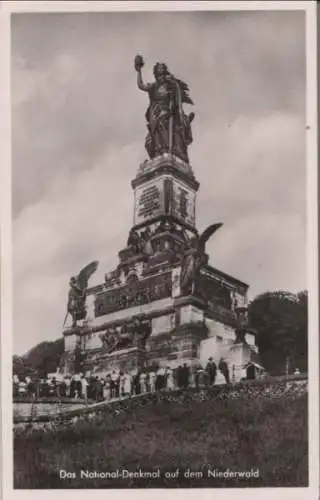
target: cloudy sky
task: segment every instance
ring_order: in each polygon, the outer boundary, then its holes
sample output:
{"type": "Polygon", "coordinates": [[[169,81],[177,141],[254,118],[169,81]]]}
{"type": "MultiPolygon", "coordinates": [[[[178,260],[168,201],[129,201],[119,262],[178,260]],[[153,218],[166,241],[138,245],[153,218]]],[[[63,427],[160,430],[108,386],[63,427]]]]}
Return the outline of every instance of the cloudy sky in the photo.
{"type": "Polygon", "coordinates": [[[130,184],[146,154],[144,150],[146,95],[137,89],[133,60],[137,53],[144,55],[146,80],[152,80],[152,66],[157,60],[166,62],[171,72],[189,84],[196,114],[193,124],[194,143],[190,148],[190,160],[200,185],[197,202],[197,223],[200,230],[213,222],[223,222],[224,226],[207,246],[212,265],[250,284],[250,297],[267,290],[286,289],[295,292],[306,287],[305,244],[306,220],[305,202],[305,37],[303,12],[262,12],[15,14],[12,19],[12,69],[14,289],[14,352],[20,355],[40,341],[57,339],[60,335],[65,312],[69,278],[94,258],[101,262],[91,284],[101,282],[105,273],[118,265],[117,252],[125,246],[133,215],[133,193],[130,184]]]}

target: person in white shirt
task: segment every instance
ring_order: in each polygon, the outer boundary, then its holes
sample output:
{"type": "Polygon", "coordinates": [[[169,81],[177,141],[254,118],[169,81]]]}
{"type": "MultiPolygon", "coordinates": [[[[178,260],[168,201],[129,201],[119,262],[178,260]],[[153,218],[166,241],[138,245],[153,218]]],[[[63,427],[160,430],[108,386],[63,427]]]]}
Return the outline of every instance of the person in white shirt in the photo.
{"type": "Polygon", "coordinates": [[[81,382],[81,388],[82,396],[86,401],[87,397],[87,389],[89,384],[88,383],[87,379],[83,376],[82,375],[81,382]]]}
{"type": "Polygon", "coordinates": [[[69,397],[70,395],[71,380],[69,376],[66,376],[65,378],[66,392],[66,396],[69,397]]]}
{"type": "Polygon", "coordinates": [[[124,397],[125,393],[124,390],[125,380],[125,376],[123,372],[120,372],[119,379],[119,398],[124,397]]]}
{"type": "Polygon", "coordinates": [[[152,392],[152,393],[156,391],[156,373],[153,371],[152,370],[149,374],[150,391],[152,392]]]}
{"type": "Polygon", "coordinates": [[[124,376],[124,394],[127,396],[131,396],[132,388],[132,379],[130,374],[128,373],[127,372],[124,376]]]}
{"type": "Polygon", "coordinates": [[[174,390],[175,388],[173,373],[173,370],[168,366],[166,369],[166,386],[168,390],[174,390]]]}
{"type": "Polygon", "coordinates": [[[25,396],[27,393],[27,384],[23,381],[22,380],[19,384],[19,391],[18,389],[19,395],[25,396]]]}
{"type": "Polygon", "coordinates": [[[104,385],[103,392],[104,399],[108,401],[111,399],[111,378],[110,374],[107,374],[104,385]]]}

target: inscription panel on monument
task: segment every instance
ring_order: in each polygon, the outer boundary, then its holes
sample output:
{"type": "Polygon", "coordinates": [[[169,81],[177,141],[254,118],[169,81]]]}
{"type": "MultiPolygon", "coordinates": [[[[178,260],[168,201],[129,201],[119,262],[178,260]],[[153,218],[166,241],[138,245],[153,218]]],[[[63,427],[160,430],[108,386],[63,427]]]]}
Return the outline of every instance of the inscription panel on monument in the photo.
{"type": "Polygon", "coordinates": [[[194,191],[181,182],[174,180],[172,184],[172,204],[171,213],[176,217],[193,226],[195,225],[195,203],[196,195],[194,191]]]}
{"type": "Polygon", "coordinates": [[[157,179],[144,184],[136,189],[135,196],[134,225],[139,224],[155,217],[164,213],[165,206],[164,201],[164,192],[163,179],[157,179]]]}

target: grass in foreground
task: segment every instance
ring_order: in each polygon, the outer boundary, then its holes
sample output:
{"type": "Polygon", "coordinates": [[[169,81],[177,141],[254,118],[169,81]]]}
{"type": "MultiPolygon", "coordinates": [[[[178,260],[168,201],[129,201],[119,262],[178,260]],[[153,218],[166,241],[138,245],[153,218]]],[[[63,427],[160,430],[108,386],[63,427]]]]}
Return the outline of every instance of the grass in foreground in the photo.
{"type": "Polygon", "coordinates": [[[287,486],[308,486],[308,442],[307,394],[296,398],[267,399],[260,396],[254,400],[244,399],[179,403],[175,402],[151,404],[116,416],[106,415],[99,416],[94,422],[80,422],[71,428],[54,432],[25,434],[16,436],[14,444],[14,487],[22,489],[70,488],[173,488],[287,486]],[[160,479],[80,479],[80,471],[112,472],[118,469],[126,469],[132,472],[140,468],[144,471],[160,470],[160,479]],[[240,479],[208,477],[208,469],[223,471],[244,471],[259,468],[259,478],[240,479]],[[203,473],[203,477],[186,478],[184,473],[187,469],[203,473]],[[76,477],[71,479],[60,479],[60,470],[76,473],[76,477]],[[165,477],[165,472],[175,471],[180,470],[179,477],[175,479],[165,477]]]}

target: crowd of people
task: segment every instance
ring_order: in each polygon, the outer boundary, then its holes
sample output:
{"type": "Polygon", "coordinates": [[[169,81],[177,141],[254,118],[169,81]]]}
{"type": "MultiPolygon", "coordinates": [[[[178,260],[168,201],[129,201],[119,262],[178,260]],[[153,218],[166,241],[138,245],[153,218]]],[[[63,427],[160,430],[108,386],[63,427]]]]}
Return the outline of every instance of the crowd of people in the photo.
{"type": "Polygon", "coordinates": [[[214,385],[218,368],[224,376],[226,384],[230,382],[229,372],[227,364],[224,360],[220,360],[218,367],[210,357],[205,369],[200,365],[192,368],[185,363],[173,369],[168,366],[164,368],[151,368],[130,373],[114,370],[108,373],[92,374],[88,373],[77,374],[70,376],[63,376],[55,375],[37,380],[30,377],[20,380],[15,374],[13,378],[13,397],[25,397],[33,399],[41,397],[51,397],[79,399],[87,399],[95,401],[111,400],[116,398],[127,397],[143,393],[180,389],[192,386],[198,387],[206,385],[214,385]]]}

